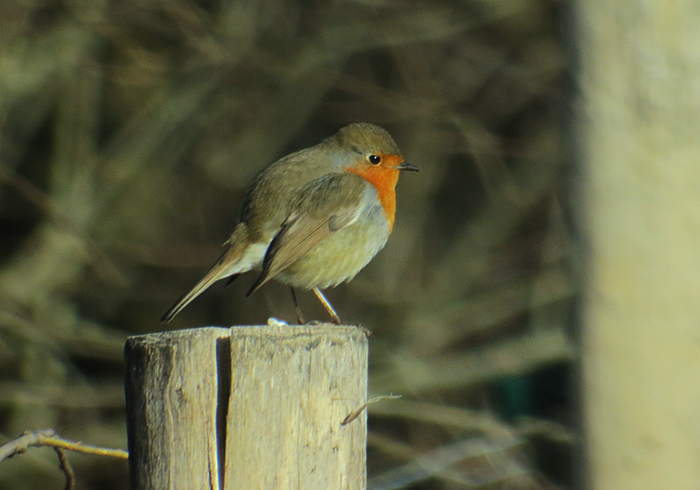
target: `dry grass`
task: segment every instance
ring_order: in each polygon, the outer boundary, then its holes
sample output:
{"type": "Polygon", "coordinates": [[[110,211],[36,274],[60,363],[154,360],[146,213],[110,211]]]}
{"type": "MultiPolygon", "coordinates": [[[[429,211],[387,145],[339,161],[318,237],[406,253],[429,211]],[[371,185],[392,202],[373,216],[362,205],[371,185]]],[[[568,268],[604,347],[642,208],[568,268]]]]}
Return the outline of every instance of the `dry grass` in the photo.
{"type": "MultiPolygon", "coordinates": [[[[561,213],[562,101],[565,60],[558,34],[557,3],[543,0],[436,2],[382,0],[243,2],[9,0],[0,4],[0,365],[0,429],[8,438],[28,429],[54,428],[67,437],[103,446],[126,447],[121,386],[121,351],[126,335],[160,329],[159,316],[218,256],[219,246],[233,226],[243,190],[257,171],[285,153],[315,143],[350,121],[380,123],[393,134],[408,161],[422,166],[422,172],[401,178],[396,229],[385,250],[353,282],[328,293],[341,316],[373,329],[371,390],[376,394],[402,394],[404,399],[371,406],[370,488],[554,488],[553,480],[571,478],[565,462],[553,472],[543,462],[571,456],[572,436],[556,422],[567,422],[561,382],[548,390],[555,396],[539,397],[534,372],[557,373],[575,354],[564,330],[574,290],[567,268],[569,246],[561,213]],[[547,422],[508,417],[525,414],[553,418],[547,422]]],[[[247,300],[244,293],[254,278],[249,276],[228,288],[214,287],[186,309],[170,327],[263,323],[268,316],[295,318],[286,288],[272,284],[247,300]]],[[[1,488],[60,488],[61,477],[49,450],[46,455],[26,455],[0,466],[1,488]]],[[[127,488],[126,465],[80,458],[75,462],[80,488],[127,488]]],[[[302,305],[311,317],[325,318],[311,296],[302,295],[302,305]]]]}

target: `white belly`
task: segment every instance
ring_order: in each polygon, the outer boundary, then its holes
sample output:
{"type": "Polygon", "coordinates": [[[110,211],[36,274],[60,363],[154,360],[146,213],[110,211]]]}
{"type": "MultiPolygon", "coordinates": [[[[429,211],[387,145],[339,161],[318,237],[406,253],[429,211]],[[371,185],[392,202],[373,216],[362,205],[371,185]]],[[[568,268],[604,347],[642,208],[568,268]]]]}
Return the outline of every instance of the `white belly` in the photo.
{"type": "Polygon", "coordinates": [[[351,279],[370,262],[373,257],[383,248],[390,234],[389,225],[382,208],[378,205],[368,206],[354,223],[340,230],[316,246],[286,269],[277,274],[276,279],[282,282],[293,286],[307,289],[316,288],[325,289],[351,279]]]}

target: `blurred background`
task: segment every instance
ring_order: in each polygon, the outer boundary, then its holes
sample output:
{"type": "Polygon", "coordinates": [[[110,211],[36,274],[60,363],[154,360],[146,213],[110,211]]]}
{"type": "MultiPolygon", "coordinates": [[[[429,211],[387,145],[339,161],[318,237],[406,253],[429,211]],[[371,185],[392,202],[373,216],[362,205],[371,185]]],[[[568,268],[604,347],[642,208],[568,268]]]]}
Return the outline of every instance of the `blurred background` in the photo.
{"type": "MultiPolygon", "coordinates": [[[[416,0],[243,1],[225,0],[4,0],[0,12],[0,444],[26,431],[53,427],[64,437],[104,446],[126,448],[122,352],[127,335],[208,325],[263,325],[271,315],[291,322],[296,318],[287,287],[271,282],[250,298],[244,297],[256,275],[244,276],[230,286],[214,285],[167,326],[158,323],[162,313],[210,267],[234,225],[245,188],[262,168],[287,153],[315,144],[349,122],[367,121],[386,127],[408,161],[422,167],[419,174],[403,174],[397,188],[398,210],[393,234],[385,248],[355,280],[326,293],[343,320],[361,323],[376,334],[370,345],[370,394],[403,396],[370,406],[369,483],[370,489],[546,489],[571,487],[576,475],[577,434],[571,367],[576,352],[568,328],[576,291],[572,280],[564,180],[565,103],[568,63],[561,33],[562,7],[556,0],[476,0],[423,2],[416,0]]],[[[0,489],[60,489],[65,484],[53,451],[43,447],[0,464],[0,489]]],[[[127,489],[128,474],[126,462],[70,454],[80,489],[127,489]]],[[[301,293],[300,301],[307,318],[328,318],[311,293],[301,293]]]]}

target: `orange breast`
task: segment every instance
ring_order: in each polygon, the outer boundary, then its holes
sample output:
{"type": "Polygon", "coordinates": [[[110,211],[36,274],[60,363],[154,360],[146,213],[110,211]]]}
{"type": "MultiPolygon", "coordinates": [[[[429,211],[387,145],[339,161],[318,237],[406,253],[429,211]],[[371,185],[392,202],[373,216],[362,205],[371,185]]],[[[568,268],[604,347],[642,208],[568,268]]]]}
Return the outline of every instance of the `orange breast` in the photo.
{"type": "Polygon", "coordinates": [[[389,227],[390,233],[393,228],[396,207],[395,188],[398,180],[399,170],[390,167],[398,165],[403,161],[402,157],[398,155],[380,155],[382,158],[382,163],[377,166],[372,166],[368,163],[344,169],[347,171],[359,175],[376,188],[379,200],[383,208],[389,223],[389,227]]]}

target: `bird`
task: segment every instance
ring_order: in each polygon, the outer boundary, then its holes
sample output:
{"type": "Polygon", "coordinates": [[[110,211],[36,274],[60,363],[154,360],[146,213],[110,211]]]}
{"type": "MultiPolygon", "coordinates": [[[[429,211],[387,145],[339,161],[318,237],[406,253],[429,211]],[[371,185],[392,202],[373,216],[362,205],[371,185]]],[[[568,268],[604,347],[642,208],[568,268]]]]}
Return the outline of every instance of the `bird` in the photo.
{"type": "Polygon", "coordinates": [[[192,301],[215,282],[228,278],[228,284],[241,274],[253,270],[262,271],[248,292],[247,297],[273,278],[290,286],[299,323],[305,323],[297,302],[294,288],[314,291],[335,324],[341,324],[341,320],[322,291],[354,278],[385,245],[393,229],[396,206],[395,188],[401,171],[419,171],[418,167],[404,160],[395,141],[385,129],[371,123],[351,123],[316,145],[288,155],[274,162],[257,175],[248,189],[233,232],[224,244],[225,251],[207,273],[164,314],[161,321],[168,322],[192,301]]]}

